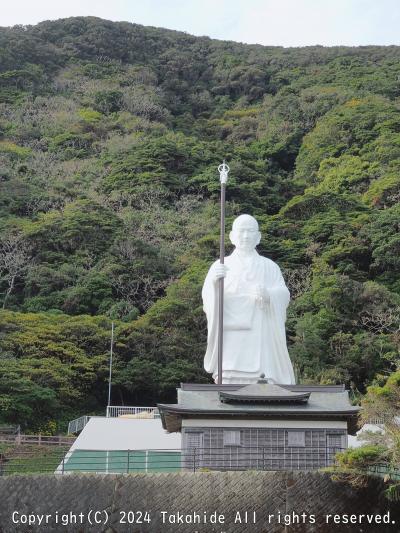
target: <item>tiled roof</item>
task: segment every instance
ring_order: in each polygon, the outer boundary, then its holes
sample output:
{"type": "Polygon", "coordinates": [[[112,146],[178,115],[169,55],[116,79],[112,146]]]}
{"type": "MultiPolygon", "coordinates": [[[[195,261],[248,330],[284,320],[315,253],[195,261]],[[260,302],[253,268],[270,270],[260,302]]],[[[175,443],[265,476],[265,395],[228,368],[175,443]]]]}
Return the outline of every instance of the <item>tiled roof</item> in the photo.
{"type": "Polygon", "coordinates": [[[170,431],[180,431],[182,418],[190,418],[197,417],[208,418],[212,417],[219,418],[225,417],[275,419],[285,417],[289,419],[300,418],[305,420],[314,419],[328,419],[347,420],[356,418],[360,407],[350,405],[348,393],[343,387],[334,387],[330,389],[326,387],[310,386],[307,392],[307,386],[290,386],[290,390],[282,386],[272,386],[268,384],[267,392],[275,392],[290,398],[290,393],[309,393],[308,402],[278,401],[265,402],[252,401],[248,397],[249,390],[259,394],[258,384],[247,386],[237,386],[236,399],[240,390],[247,401],[232,402],[221,401],[220,394],[231,395],[236,391],[216,385],[204,388],[190,387],[185,387],[178,389],[178,404],[158,404],[164,428],[170,431]],[[277,390],[282,388],[285,392],[277,390]]]}
{"type": "Polygon", "coordinates": [[[234,403],[238,403],[242,402],[251,403],[290,403],[303,403],[307,402],[311,392],[294,392],[283,388],[278,385],[266,383],[256,383],[241,388],[235,391],[220,391],[219,395],[221,402],[234,403]]]}

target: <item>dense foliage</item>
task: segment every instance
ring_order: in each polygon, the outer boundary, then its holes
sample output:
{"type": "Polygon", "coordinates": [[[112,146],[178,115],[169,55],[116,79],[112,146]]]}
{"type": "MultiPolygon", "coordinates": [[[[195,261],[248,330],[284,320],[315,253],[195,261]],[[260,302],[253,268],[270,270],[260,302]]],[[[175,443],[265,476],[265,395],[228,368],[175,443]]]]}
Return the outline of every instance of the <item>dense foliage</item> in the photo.
{"type": "Polygon", "coordinates": [[[174,399],[174,389],[181,380],[209,380],[201,367],[207,333],[200,295],[203,278],[218,249],[218,180],[215,167],[226,157],[231,168],[228,196],[228,221],[242,211],[258,217],[263,233],[260,252],[280,263],[292,294],[287,326],[289,348],[300,382],[345,383],[358,394],[379,374],[394,372],[399,365],[400,253],[400,47],[327,48],[313,47],[294,49],[272,48],[212,40],[166,30],[80,17],[0,30],[0,287],[3,309],[0,315],[0,417],[7,422],[19,422],[31,429],[61,426],[68,417],[103,410],[107,396],[107,361],[111,320],[117,321],[113,403],[145,404],[174,399]]]}
{"type": "Polygon", "coordinates": [[[385,495],[390,499],[400,502],[400,420],[399,416],[400,410],[400,371],[396,371],[387,380],[382,376],[378,376],[374,383],[367,389],[367,393],[362,402],[362,417],[365,422],[376,421],[380,422],[381,431],[364,431],[362,435],[362,446],[354,449],[349,449],[337,455],[337,465],[336,469],[350,475],[350,479],[356,484],[360,481],[359,475],[375,469],[385,474],[385,480],[388,484],[385,495]]]}

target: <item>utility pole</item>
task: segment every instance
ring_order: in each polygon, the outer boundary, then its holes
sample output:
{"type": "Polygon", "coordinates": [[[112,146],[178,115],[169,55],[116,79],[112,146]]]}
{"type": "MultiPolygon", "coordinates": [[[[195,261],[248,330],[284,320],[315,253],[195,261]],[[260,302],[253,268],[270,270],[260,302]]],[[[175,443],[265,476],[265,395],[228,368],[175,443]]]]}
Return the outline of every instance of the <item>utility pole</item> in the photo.
{"type": "Polygon", "coordinates": [[[109,379],[108,396],[108,400],[107,407],[109,407],[111,403],[111,396],[112,376],[112,370],[113,354],[114,334],[114,322],[112,322],[111,327],[111,334],[110,351],[109,372],[109,379]]]}

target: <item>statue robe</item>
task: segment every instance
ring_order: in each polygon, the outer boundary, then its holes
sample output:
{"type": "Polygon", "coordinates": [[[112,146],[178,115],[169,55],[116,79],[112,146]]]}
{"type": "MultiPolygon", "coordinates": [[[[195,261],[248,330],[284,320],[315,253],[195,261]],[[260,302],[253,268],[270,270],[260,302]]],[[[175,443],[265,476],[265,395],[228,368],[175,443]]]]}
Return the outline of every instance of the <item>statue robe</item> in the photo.
{"type": "MultiPolygon", "coordinates": [[[[260,256],[255,250],[250,257],[244,259],[235,251],[224,260],[229,270],[225,279],[224,304],[223,357],[223,383],[256,383],[262,373],[279,384],[295,384],[293,368],[287,351],[285,330],[286,310],[290,299],[290,295],[281,273],[279,266],[270,259],[260,256]],[[257,285],[267,289],[271,300],[262,309],[256,299],[257,285]]],[[[218,283],[213,282],[212,267],[206,277],[202,291],[203,307],[207,316],[208,330],[208,343],[204,361],[205,370],[213,375],[217,382],[218,362],[218,283]]]]}

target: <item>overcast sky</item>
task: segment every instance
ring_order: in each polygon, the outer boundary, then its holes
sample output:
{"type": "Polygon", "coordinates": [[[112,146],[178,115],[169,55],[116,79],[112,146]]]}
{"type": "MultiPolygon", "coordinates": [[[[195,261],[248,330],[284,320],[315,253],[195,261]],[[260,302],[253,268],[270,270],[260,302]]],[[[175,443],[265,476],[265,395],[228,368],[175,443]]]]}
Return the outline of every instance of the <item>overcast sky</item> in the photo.
{"type": "Polygon", "coordinates": [[[184,31],[196,35],[205,35],[215,38],[267,45],[296,46],[315,45],[364,45],[377,44],[381,45],[400,44],[400,0],[12,0],[7,2],[3,1],[0,10],[0,26],[36,24],[41,21],[74,16],[96,16],[110,20],[131,22],[184,31]]]}

